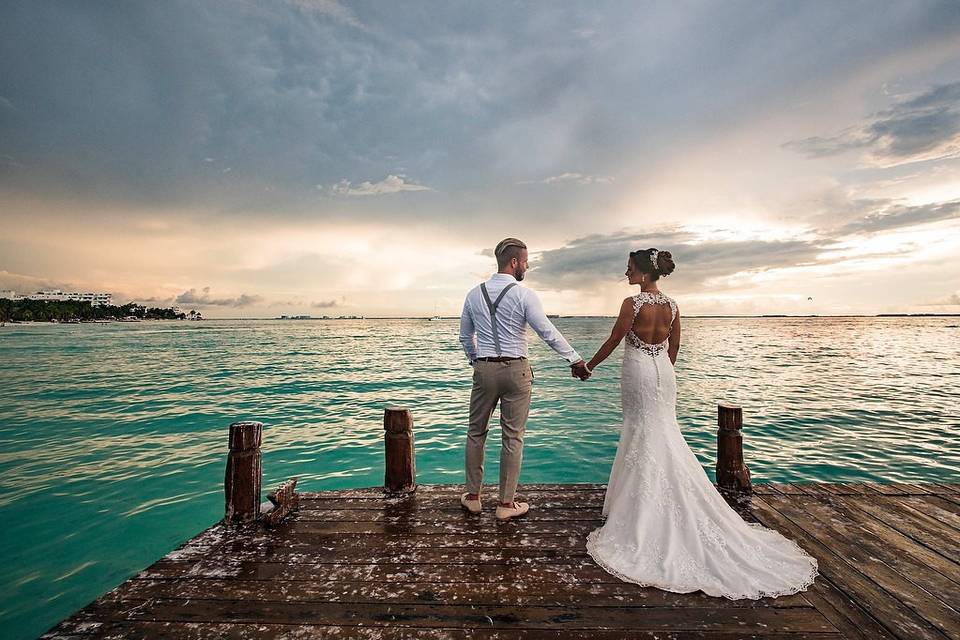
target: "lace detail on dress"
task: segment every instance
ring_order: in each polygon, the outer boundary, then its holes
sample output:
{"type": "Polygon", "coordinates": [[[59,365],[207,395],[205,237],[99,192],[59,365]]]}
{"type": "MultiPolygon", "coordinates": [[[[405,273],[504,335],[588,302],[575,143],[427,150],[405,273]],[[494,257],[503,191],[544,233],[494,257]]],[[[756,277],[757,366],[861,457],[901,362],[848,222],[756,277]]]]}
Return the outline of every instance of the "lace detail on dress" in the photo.
{"type": "MultiPolygon", "coordinates": [[[[634,320],[638,314],[643,304],[649,304],[653,305],[664,304],[669,304],[671,311],[671,332],[672,330],[672,324],[676,317],[677,313],[677,306],[674,300],[659,292],[655,293],[641,292],[633,296],[634,320]]],[[[643,341],[637,336],[631,327],[626,336],[627,343],[639,350],[655,358],[668,349],[670,333],[668,333],[668,337],[658,344],[650,344],[643,341]]]]}
{"type": "MultiPolygon", "coordinates": [[[[767,597],[774,598],[803,592],[813,585],[818,574],[817,560],[812,558],[807,573],[795,583],[782,589],[742,591],[714,591],[697,584],[699,576],[702,581],[703,570],[707,567],[698,561],[688,558],[678,563],[677,572],[690,582],[685,586],[679,586],[672,583],[639,580],[632,576],[621,572],[604,557],[599,555],[596,550],[601,541],[601,529],[596,529],[588,535],[586,546],[588,553],[601,568],[622,581],[645,587],[652,587],[675,593],[690,593],[696,591],[704,591],[707,595],[734,600],[747,599],[756,600],[767,597]]],[[[634,547],[614,543],[613,548],[616,556],[626,558],[637,555],[638,550],[634,547]]],[[[656,565],[655,558],[662,559],[663,555],[658,547],[652,546],[643,550],[644,555],[651,559],[646,565],[656,565]]],[[[807,554],[796,542],[788,540],[798,554],[807,554]]],[[[760,524],[745,523],[752,528],[766,529],[760,524]]]]}
{"type": "Polygon", "coordinates": [[[669,345],[669,338],[657,344],[653,345],[646,343],[639,339],[631,329],[627,334],[627,341],[630,345],[654,358],[666,351],[669,345]]]}

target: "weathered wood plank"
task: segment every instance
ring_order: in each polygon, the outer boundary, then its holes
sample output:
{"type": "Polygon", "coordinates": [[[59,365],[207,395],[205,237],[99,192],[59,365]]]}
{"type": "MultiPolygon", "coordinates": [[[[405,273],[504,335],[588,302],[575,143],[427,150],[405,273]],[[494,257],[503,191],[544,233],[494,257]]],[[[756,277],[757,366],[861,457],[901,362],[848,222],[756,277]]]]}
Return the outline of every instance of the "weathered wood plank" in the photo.
{"type": "Polygon", "coordinates": [[[879,541],[890,553],[911,558],[925,567],[948,579],[955,585],[948,590],[954,592],[960,590],[960,565],[952,562],[912,538],[860,511],[841,504],[835,500],[831,500],[831,506],[840,514],[855,524],[855,539],[862,535],[868,535],[879,541]]]}
{"type": "MultiPolygon", "coordinates": [[[[320,511],[304,510],[297,514],[295,519],[300,522],[318,521],[335,522],[378,522],[391,523],[414,522],[473,522],[480,518],[493,518],[494,505],[478,516],[465,512],[459,505],[455,508],[435,509],[425,513],[408,510],[403,511],[363,509],[324,510],[320,511]]],[[[537,505],[524,516],[525,522],[570,521],[582,521],[603,522],[600,507],[577,509],[558,508],[544,509],[537,505]]]]}
{"type": "Polygon", "coordinates": [[[309,602],[400,603],[415,604],[420,603],[528,606],[564,606],[569,605],[653,607],[748,608],[766,607],[783,608],[812,606],[802,594],[756,600],[731,600],[711,597],[699,592],[692,594],[678,594],[622,582],[612,583],[574,584],[540,583],[530,590],[520,590],[510,582],[476,584],[457,582],[409,582],[387,583],[353,582],[261,581],[190,578],[171,580],[131,580],[106,596],[111,602],[142,601],[157,598],[178,598],[216,600],[256,600],[270,602],[309,602]]]}
{"type": "MultiPolygon", "coordinates": [[[[426,489],[419,489],[415,492],[407,494],[391,494],[372,492],[364,490],[323,493],[315,493],[305,492],[301,493],[301,500],[307,502],[318,500],[371,500],[386,504],[394,504],[417,499],[458,500],[462,491],[454,490],[447,487],[442,490],[431,491],[426,489]]],[[[517,494],[531,499],[546,498],[592,499],[601,498],[605,495],[605,489],[593,487],[578,490],[566,489],[549,490],[545,489],[532,489],[522,486],[517,489],[517,494]]],[[[498,496],[497,491],[489,492],[481,491],[481,500],[495,502],[498,496]]]]}
{"type": "Polygon", "coordinates": [[[803,594],[810,603],[848,639],[853,640],[893,640],[894,636],[872,616],[851,599],[833,585],[829,578],[821,575],[810,588],[803,594]]]}
{"type": "Polygon", "coordinates": [[[960,494],[942,490],[935,494],[936,497],[946,502],[948,502],[954,505],[960,506],[960,494]]]}
{"type": "Polygon", "coordinates": [[[895,501],[912,509],[934,518],[939,522],[952,527],[960,537],[960,505],[933,494],[918,496],[906,496],[895,499],[895,501]]]}
{"type": "Polygon", "coordinates": [[[754,483],[752,488],[754,493],[758,495],[769,495],[776,492],[776,490],[771,483],[754,483]]]}
{"type": "MultiPolygon", "coordinates": [[[[790,537],[818,559],[821,573],[837,587],[891,631],[896,636],[905,640],[917,640],[922,639],[943,640],[944,635],[910,609],[898,601],[869,578],[865,576],[847,562],[843,555],[807,532],[807,527],[814,529],[818,527],[807,522],[795,523],[764,498],[755,500],[758,516],[766,525],[777,529],[790,537]]],[[[837,495],[835,499],[846,499],[837,495]]]]}
{"type": "MultiPolygon", "coordinates": [[[[835,484],[839,488],[838,491],[843,495],[858,495],[872,493],[868,488],[867,483],[859,482],[845,482],[841,483],[828,483],[831,484],[835,484]]],[[[817,488],[819,488],[821,484],[816,484],[817,488]]]]}
{"type": "MultiPolygon", "coordinates": [[[[334,551],[338,549],[372,552],[391,547],[414,550],[423,549],[457,549],[470,548],[480,550],[503,549],[528,549],[576,551],[585,549],[585,535],[581,533],[566,535],[544,535],[517,532],[478,538],[470,533],[416,536],[406,536],[402,534],[367,534],[351,536],[332,534],[317,536],[307,534],[286,536],[282,546],[297,551],[307,552],[314,548],[323,551],[334,551]]],[[[156,565],[190,567],[199,560],[180,561],[163,558],[156,565]]],[[[276,545],[268,539],[256,538],[249,541],[250,548],[268,548],[276,545]]],[[[236,541],[230,545],[238,545],[243,546],[243,541],[236,541]]]]}
{"type": "Polygon", "coordinates": [[[824,493],[840,495],[841,491],[840,486],[834,483],[815,484],[806,483],[797,485],[807,494],[811,494],[811,490],[818,490],[824,492],[824,493]]]}
{"type": "MultiPolygon", "coordinates": [[[[508,580],[518,585],[551,581],[567,584],[584,583],[615,583],[620,581],[585,558],[572,558],[565,564],[522,564],[442,565],[385,563],[379,564],[341,564],[299,563],[253,561],[221,562],[202,562],[190,568],[187,577],[224,578],[258,580],[379,581],[409,582],[414,581],[443,582],[496,582],[508,580]]],[[[154,571],[142,573],[143,577],[176,577],[184,574],[178,572],[172,575],[154,571]]]]}
{"type": "Polygon", "coordinates": [[[438,535],[456,533],[470,533],[478,536],[520,532],[543,534],[566,535],[573,533],[588,533],[599,526],[599,521],[558,522],[515,519],[508,522],[498,522],[491,518],[477,518],[446,522],[438,522],[425,520],[396,524],[377,522],[324,522],[293,520],[278,527],[278,531],[282,530],[300,534],[373,534],[438,535]]]}
{"type": "Polygon", "coordinates": [[[921,481],[919,482],[908,483],[913,490],[908,492],[908,495],[936,495],[940,490],[931,483],[921,481]]]}
{"type": "Polygon", "coordinates": [[[922,484],[914,482],[899,482],[893,485],[903,490],[904,494],[909,496],[918,495],[924,495],[930,493],[922,484]]]}
{"type": "Polygon", "coordinates": [[[878,489],[878,483],[866,482],[860,483],[850,483],[861,489],[861,494],[866,495],[884,495],[878,489]]]}
{"type": "Polygon", "coordinates": [[[424,548],[462,548],[467,547],[479,549],[499,548],[579,549],[584,547],[586,536],[584,532],[573,532],[566,534],[543,534],[519,530],[481,537],[469,532],[430,535],[410,536],[401,533],[379,534],[368,534],[344,536],[335,533],[323,535],[301,534],[292,534],[286,538],[293,544],[325,546],[334,545],[340,548],[379,548],[391,544],[411,549],[424,548]]]}
{"type": "Polygon", "coordinates": [[[430,640],[622,640],[627,637],[637,640],[839,640],[843,637],[836,633],[816,633],[766,632],[755,634],[738,631],[672,631],[666,636],[663,631],[645,631],[631,630],[627,636],[623,630],[591,629],[587,630],[565,629],[492,629],[479,627],[470,629],[443,627],[413,629],[378,626],[340,626],[305,624],[221,623],[194,623],[155,621],[97,623],[95,628],[88,623],[65,623],[62,628],[71,635],[44,635],[45,639],[89,638],[94,636],[122,640],[151,640],[155,638],[174,638],[180,640],[269,640],[276,638],[352,638],[372,640],[395,640],[415,638],[430,640]]]}
{"type": "Polygon", "coordinates": [[[870,488],[879,493],[890,496],[925,494],[929,492],[915,484],[903,483],[888,483],[878,484],[871,484],[870,488]]]}
{"type": "Polygon", "coordinates": [[[951,592],[955,584],[946,578],[903,555],[891,553],[877,539],[866,533],[860,532],[828,505],[813,498],[806,498],[790,503],[772,498],[771,504],[780,512],[795,522],[806,522],[805,530],[820,541],[829,544],[832,549],[842,554],[847,563],[854,564],[858,570],[947,636],[960,635],[960,616],[955,608],[960,600],[960,593],[951,592]],[[925,576],[926,588],[918,586],[920,576],[925,576]],[[816,522],[808,519],[811,514],[816,522]]]}
{"type": "MultiPolygon", "coordinates": [[[[400,502],[416,498],[458,499],[463,490],[459,487],[444,486],[431,491],[429,486],[408,494],[396,494],[364,490],[333,492],[301,492],[301,499],[307,501],[337,499],[358,499],[377,500],[385,503],[400,502]]],[[[574,498],[578,496],[593,498],[606,494],[606,489],[595,485],[586,485],[581,489],[559,488],[554,489],[536,488],[522,485],[517,488],[517,495],[532,497],[555,497],[559,496],[574,498]]],[[[481,500],[495,501],[498,497],[498,490],[488,491],[481,490],[481,500]]]]}
{"type": "MultiPolygon", "coordinates": [[[[366,510],[390,512],[401,512],[405,510],[433,510],[457,512],[463,512],[458,495],[452,497],[438,496],[414,496],[408,499],[385,505],[381,500],[362,498],[346,498],[331,500],[321,500],[301,501],[300,514],[318,513],[331,510],[366,510]]],[[[584,493],[579,494],[560,494],[532,496],[518,494],[517,498],[529,503],[533,511],[545,511],[554,509],[595,511],[599,512],[603,504],[603,494],[592,495],[584,493]]],[[[496,506],[496,499],[482,499],[483,512],[492,514],[496,506]]]]}
{"type": "Polygon", "coordinates": [[[955,563],[960,562],[960,539],[957,539],[954,532],[944,525],[932,519],[914,517],[919,512],[904,513],[902,509],[898,509],[893,501],[876,502],[869,498],[853,496],[837,497],[841,504],[860,510],[889,525],[955,563]]]}
{"type": "Polygon", "coordinates": [[[804,495],[805,492],[800,484],[792,483],[777,483],[774,487],[778,493],[786,495],[804,495]]]}
{"type": "Polygon", "coordinates": [[[825,483],[813,485],[813,488],[826,488],[831,490],[831,492],[841,495],[857,495],[865,493],[862,485],[853,483],[825,483]]]}
{"type": "Polygon", "coordinates": [[[740,631],[744,633],[760,633],[773,628],[786,632],[835,632],[834,627],[813,608],[684,608],[678,617],[676,609],[669,607],[562,607],[526,606],[519,610],[514,607],[496,606],[444,605],[432,603],[383,605],[362,603],[322,603],[196,600],[176,598],[146,600],[140,605],[119,610],[110,603],[96,603],[87,609],[90,616],[107,621],[145,620],[196,622],[251,622],[279,624],[308,624],[384,626],[421,628],[438,627],[470,628],[475,627],[545,629],[597,629],[707,631],[740,631]]]}
{"type": "Polygon", "coordinates": [[[316,547],[300,547],[293,549],[283,546],[248,547],[241,542],[236,545],[222,549],[209,555],[203,560],[204,566],[214,567],[221,562],[224,566],[237,562],[266,562],[300,564],[417,564],[450,565],[492,564],[499,565],[534,564],[568,564],[574,560],[583,560],[589,557],[583,544],[576,548],[543,549],[537,548],[507,549],[497,548],[475,549],[467,547],[438,549],[434,547],[415,549],[397,547],[380,549],[358,548],[351,549],[316,547]]]}
{"type": "Polygon", "coordinates": [[[296,491],[297,478],[292,478],[280,484],[273,492],[268,494],[269,503],[260,506],[260,520],[268,527],[275,527],[299,507],[299,495],[296,491]]]}

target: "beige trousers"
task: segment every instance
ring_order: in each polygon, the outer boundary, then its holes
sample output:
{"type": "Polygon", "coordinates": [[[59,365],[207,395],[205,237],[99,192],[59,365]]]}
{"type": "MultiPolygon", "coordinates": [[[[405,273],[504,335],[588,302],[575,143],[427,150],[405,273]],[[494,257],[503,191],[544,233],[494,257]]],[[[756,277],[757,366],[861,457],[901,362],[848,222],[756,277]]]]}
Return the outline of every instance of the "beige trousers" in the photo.
{"type": "Polygon", "coordinates": [[[498,403],[500,404],[501,447],[499,488],[500,503],[513,503],[522,461],[524,432],[529,413],[533,375],[528,359],[500,362],[475,361],[473,382],[465,460],[466,476],[466,491],[473,494],[480,493],[483,477],[484,448],[491,416],[498,403]]]}

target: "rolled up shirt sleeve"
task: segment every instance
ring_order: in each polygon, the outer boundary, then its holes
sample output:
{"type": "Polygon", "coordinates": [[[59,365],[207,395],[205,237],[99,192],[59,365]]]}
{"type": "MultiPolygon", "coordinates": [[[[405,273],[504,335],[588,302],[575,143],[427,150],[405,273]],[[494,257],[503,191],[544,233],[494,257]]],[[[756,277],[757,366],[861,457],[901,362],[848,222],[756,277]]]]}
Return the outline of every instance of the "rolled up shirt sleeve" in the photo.
{"type": "Polygon", "coordinates": [[[526,321],[542,340],[562,357],[571,363],[583,360],[578,353],[567,341],[560,332],[546,316],[539,298],[533,290],[525,289],[524,312],[526,321]]]}
{"type": "Polygon", "coordinates": [[[473,319],[470,312],[468,300],[465,300],[460,321],[460,332],[459,339],[468,360],[471,364],[477,358],[477,349],[476,334],[473,319]]]}

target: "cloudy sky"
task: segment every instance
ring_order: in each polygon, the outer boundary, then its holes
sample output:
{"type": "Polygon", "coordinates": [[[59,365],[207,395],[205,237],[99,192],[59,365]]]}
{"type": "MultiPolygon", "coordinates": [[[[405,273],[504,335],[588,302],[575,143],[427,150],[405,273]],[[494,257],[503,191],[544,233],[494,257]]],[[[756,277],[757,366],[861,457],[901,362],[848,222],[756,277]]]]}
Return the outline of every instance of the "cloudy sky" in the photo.
{"type": "Polygon", "coordinates": [[[284,314],[459,314],[464,292],[494,269],[490,249],[504,236],[521,237],[532,249],[529,279],[551,313],[613,314],[631,290],[621,277],[629,250],[656,247],[673,251],[678,271],[662,282],[686,314],[960,312],[960,4],[954,1],[862,2],[348,2],[344,0],[90,1],[5,0],[0,15],[0,288],[28,292],[44,287],[110,291],[119,299],[200,309],[209,317],[268,317],[284,314]]]}

